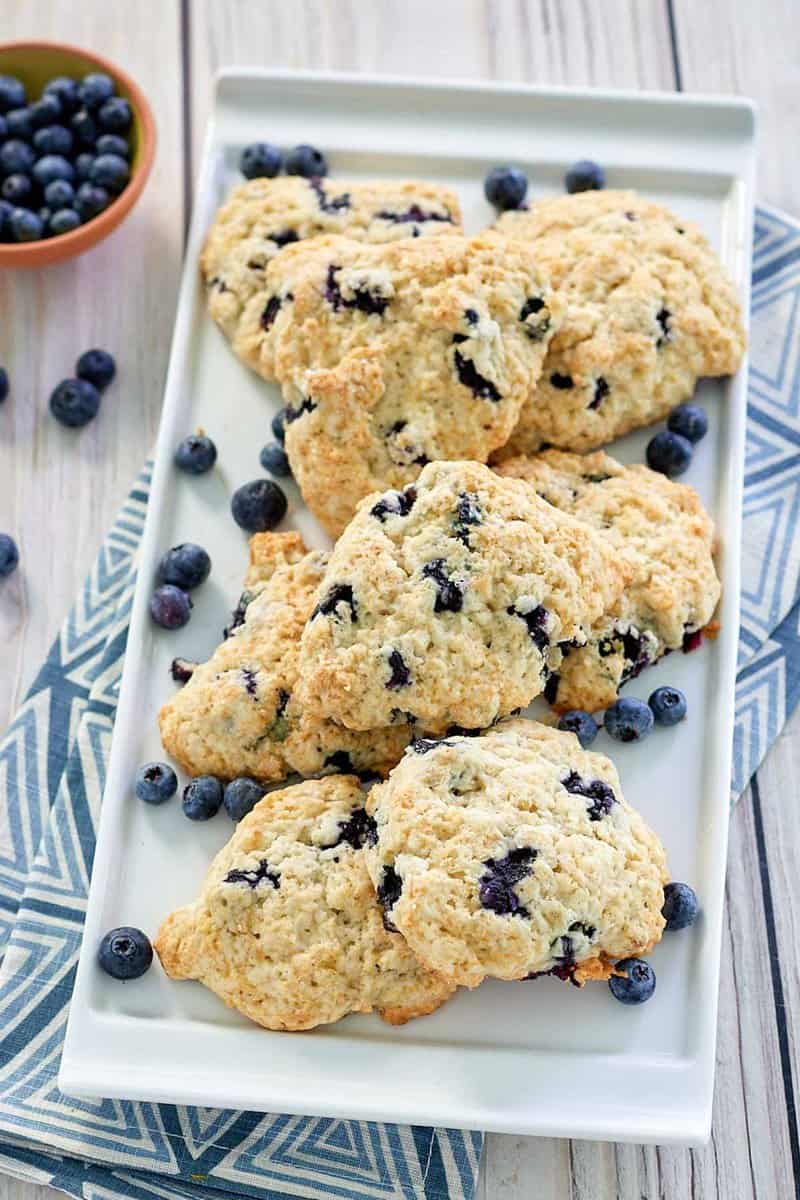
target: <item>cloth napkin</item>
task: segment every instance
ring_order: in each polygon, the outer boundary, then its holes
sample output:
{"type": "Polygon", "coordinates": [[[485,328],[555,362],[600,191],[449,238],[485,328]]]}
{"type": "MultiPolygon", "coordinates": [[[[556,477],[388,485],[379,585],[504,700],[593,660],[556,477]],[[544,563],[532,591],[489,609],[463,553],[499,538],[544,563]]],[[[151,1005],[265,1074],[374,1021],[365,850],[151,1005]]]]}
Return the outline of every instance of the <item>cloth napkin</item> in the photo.
{"type": "MultiPolygon", "coordinates": [[[[264,1200],[278,1196],[381,1200],[472,1200],[483,1146],[481,1133],[106,1100],[74,1100],[59,1093],[56,1078],[80,943],[100,807],[123,660],[150,474],[147,467],[134,485],[69,616],[0,747],[0,1147],[0,1171],[37,1183],[47,1183],[84,1200],[194,1200],[210,1188],[264,1200]]],[[[735,798],[743,789],[800,697],[800,538],[796,537],[800,484],[800,223],[763,207],[756,216],[744,519],[742,614],[732,789],[735,798]]]]}

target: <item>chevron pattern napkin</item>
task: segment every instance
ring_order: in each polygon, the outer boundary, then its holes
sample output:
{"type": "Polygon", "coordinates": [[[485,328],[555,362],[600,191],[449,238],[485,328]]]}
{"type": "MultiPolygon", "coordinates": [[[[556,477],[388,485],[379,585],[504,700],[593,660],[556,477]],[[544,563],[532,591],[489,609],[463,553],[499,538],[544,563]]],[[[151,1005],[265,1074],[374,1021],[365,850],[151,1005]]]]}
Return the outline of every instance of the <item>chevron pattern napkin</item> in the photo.
{"type": "MultiPolygon", "coordinates": [[[[193,1200],[210,1188],[265,1200],[280,1196],[354,1200],[472,1200],[483,1144],[479,1133],[105,1100],[76,1101],[59,1094],[56,1078],[78,953],[135,577],[135,561],[147,500],[150,470],[145,470],[134,486],[60,634],[0,748],[0,1172],[54,1186],[82,1200],[193,1200]]],[[[796,537],[800,482],[800,225],[770,209],[757,212],[753,277],[751,364],[745,494],[742,616],[732,792],[740,794],[800,697],[800,537],[796,537]]]]}

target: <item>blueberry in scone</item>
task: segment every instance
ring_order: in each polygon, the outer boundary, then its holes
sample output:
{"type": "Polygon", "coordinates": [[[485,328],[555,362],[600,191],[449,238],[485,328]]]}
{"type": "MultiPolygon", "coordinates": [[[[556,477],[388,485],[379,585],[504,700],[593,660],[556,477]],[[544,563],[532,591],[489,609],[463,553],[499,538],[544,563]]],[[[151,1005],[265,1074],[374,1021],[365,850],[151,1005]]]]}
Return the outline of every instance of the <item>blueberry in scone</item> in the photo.
{"type": "Polygon", "coordinates": [[[388,1022],[398,1024],[436,1010],[452,993],[456,986],[421,966],[400,935],[387,930],[365,864],[365,850],[375,827],[364,811],[364,796],[354,776],[334,775],[268,794],[239,824],[231,840],[213,861],[198,899],[167,917],[154,944],[166,973],[174,979],[196,979],[249,1018],[272,1030],[300,1030],[335,1021],[349,1013],[377,1011],[388,1022]]]}
{"type": "Polygon", "coordinates": [[[301,642],[299,673],[321,714],[352,730],[368,730],[412,718],[425,733],[444,733],[452,725],[478,729],[530,702],[559,668],[564,644],[583,644],[593,624],[616,602],[627,574],[607,540],[539,498],[527,483],[500,477],[479,463],[438,461],[425,467],[411,490],[367,496],[333,550],[301,642]]]}
{"type": "Polygon", "coordinates": [[[376,840],[366,848],[367,865],[390,926],[401,932],[420,961],[454,982],[473,988],[488,976],[511,980],[549,973],[577,982],[610,976],[614,961],[646,953],[659,941],[665,922],[661,912],[667,875],[664,852],[656,836],[624,799],[614,765],[604,756],[583,750],[574,736],[527,720],[506,720],[477,737],[450,736],[420,753],[413,744],[385,783],[377,785],[369,795],[366,810],[375,822],[376,840]]]}

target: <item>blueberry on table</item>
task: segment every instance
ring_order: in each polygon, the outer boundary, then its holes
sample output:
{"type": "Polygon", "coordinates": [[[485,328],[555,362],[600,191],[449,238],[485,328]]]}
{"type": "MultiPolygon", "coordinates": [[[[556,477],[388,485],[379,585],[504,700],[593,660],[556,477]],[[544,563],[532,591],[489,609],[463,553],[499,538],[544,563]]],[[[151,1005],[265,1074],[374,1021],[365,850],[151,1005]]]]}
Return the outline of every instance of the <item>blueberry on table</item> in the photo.
{"type": "Polygon", "coordinates": [[[5,113],[11,110],[20,108],[26,105],[27,98],[24,84],[14,76],[1,75],[0,80],[0,113],[5,113]]]}
{"type": "Polygon", "coordinates": [[[152,762],[144,765],[137,772],[135,782],[135,793],[138,799],[152,805],[160,805],[172,797],[177,790],[178,782],[175,772],[168,764],[160,762],[152,762]]]}
{"type": "Polygon", "coordinates": [[[26,107],[14,110],[5,116],[6,136],[11,139],[20,139],[28,142],[33,136],[33,124],[30,109],[26,107]]]}
{"type": "Polygon", "coordinates": [[[101,106],[97,114],[97,118],[100,128],[110,133],[121,133],[128,129],[131,123],[132,117],[129,102],[123,98],[114,96],[108,99],[101,106]]]}
{"type": "Polygon", "coordinates": [[[223,799],[223,788],[221,782],[214,777],[205,775],[194,778],[184,789],[182,801],[183,812],[190,820],[199,821],[205,821],[214,817],[221,807],[223,799]]]}
{"type": "Polygon", "coordinates": [[[151,597],[149,606],[152,619],[156,624],[165,629],[174,630],[182,627],[189,621],[192,607],[192,601],[186,592],[172,584],[164,584],[156,589],[151,597]]]}
{"type": "Polygon", "coordinates": [[[75,192],[71,183],[64,179],[56,179],[46,186],[44,190],[44,201],[54,212],[60,209],[69,207],[73,204],[75,197],[75,192]]]}
{"type": "Polygon", "coordinates": [[[12,138],[4,143],[0,149],[0,171],[5,175],[30,172],[35,160],[35,153],[28,143],[18,138],[12,138]]]}
{"type": "Polygon", "coordinates": [[[81,182],[88,181],[92,165],[94,161],[94,155],[85,151],[75,157],[74,163],[76,179],[81,182]]]}
{"type": "Polygon", "coordinates": [[[528,185],[527,176],[517,168],[510,166],[502,166],[492,169],[487,175],[484,182],[484,190],[486,198],[496,209],[503,211],[517,209],[521,206],[524,200],[528,185]]]}
{"type": "Polygon", "coordinates": [[[65,179],[71,182],[75,176],[74,166],[63,155],[55,154],[47,154],[35,162],[31,174],[42,189],[55,179],[65,179]]]}
{"type": "Polygon", "coordinates": [[[77,81],[67,76],[58,76],[50,80],[43,89],[43,95],[54,95],[60,104],[62,112],[68,114],[74,111],[79,105],[77,81]]]}
{"type": "Polygon", "coordinates": [[[0,577],[5,577],[11,574],[16,568],[19,561],[19,554],[17,546],[13,538],[8,534],[0,533],[0,577]]]}
{"type": "Polygon", "coordinates": [[[656,985],[656,978],[652,967],[643,959],[632,957],[616,963],[614,970],[619,973],[609,977],[609,987],[615,999],[626,1005],[638,1005],[650,999],[654,993],[656,985]]]}
{"type": "Polygon", "coordinates": [[[110,196],[106,190],[87,181],[80,184],[76,194],[75,207],[83,222],[90,220],[104,210],[110,202],[110,196]]]}
{"type": "Polygon", "coordinates": [[[317,149],[307,144],[301,144],[291,149],[286,156],[285,167],[287,175],[296,175],[308,178],[323,177],[328,174],[328,163],[323,153],[317,149]]]}
{"type": "Polygon", "coordinates": [[[688,468],[691,462],[693,451],[692,443],[684,436],[667,430],[657,433],[649,442],[646,449],[647,464],[652,469],[673,478],[683,474],[688,468]]]}
{"type": "Polygon", "coordinates": [[[186,592],[200,585],[208,578],[211,568],[211,560],[205,549],[194,543],[183,543],[173,547],[162,556],[158,569],[158,578],[161,583],[172,584],[186,592]]]}
{"type": "Polygon", "coordinates": [[[558,729],[564,731],[571,732],[576,735],[582,748],[586,749],[594,742],[599,730],[599,726],[591,714],[582,710],[570,710],[560,717],[558,723],[558,729]]]}
{"type": "Polygon", "coordinates": [[[108,190],[118,192],[124,188],[130,177],[130,168],[125,158],[115,154],[100,154],[95,159],[92,165],[89,176],[90,182],[108,190]]]}
{"type": "Polygon", "coordinates": [[[590,160],[580,160],[571,166],[566,173],[565,178],[566,191],[570,194],[594,190],[602,190],[605,185],[605,175],[601,166],[590,160]]]}
{"type": "Polygon", "coordinates": [[[291,475],[291,469],[286,452],[278,442],[265,444],[260,453],[260,463],[265,470],[278,477],[287,477],[291,475]]]}
{"type": "Polygon", "coordinates": [[[130,147],[126,138],[116,134],[110,133],[106,133],[97,138],[96,148],[98,155],[113,154],[125,158],[130,157],[130,147]]]}
{"type": "Polygon", "coordinates": [[[116,367],[114,359],[109,353],[101,349],[93,348],[83,353],[76,362],[76,376],[91,383],[100,391],[104,390],[112,381],[116,372],[116,367]]]}
{"type": "Polygon", "coordinates": [[[661,911],[666,923],[666,930],[671,932],[681,930],[690,926],[695,922],[699,909],[697,897],[693,889],[687,884],[678,882],[669,882],[664,889],[664,904],[661,911]]]}
{"type": "Polygon", "coordinates": [[[671,686],[661,686],[650,695],[648,703],[653,713],[655,723],[662,726],[673,726],[685,718],[687,710],[687,704],[685,696],[679,689],[671,686]]]}
{"type": "Polygon", "coordinates": [[[116,979],[124,981],[140,978],[149,968],[153,959],[152,945],[146,935],[139,928],[122,926],[112,930],[103,937],[98,950],[98,963],[105,972],[116,979]]]}
{"type": "Polygon", "coordinates": [[[29,109],[32,124],[35,129],[40,129],[58,122],[62,116],[62,105],[56,96],[50,93],[30,104],[29,109]]]}
{"type": "Polygon", "coordinates": [[[80,227],[81,221],[77,211],[69,207],[65,207],[54,212],[49,222],[48,228],[50,233],[56,236],[70,232],[80,227]]]}
{"type": "Polygon", "coordinates": [[[254,807],[265,794],[265,788],[251,778],[241,777],[231,781],[225,786],[223,801],[226,811],[231,819],[237,822],[243,819],[254,807]]]}
{"type": "Polygon", "coordinates": [[[106,101],[115,94],[116,88],[113,80],[105,73],[98,72],[86,74],[78,86],[78,98],[80,103],[88,109],[98,108],[106,101]]]}
{"type": "Polygon", "coordinates": [[[86,424],[96,416],[101,402],[100,394],[94,386],[85,380],[77,379],[65,379],[55,388],[50,398],[50,408],[52,413],[62,424],[76,428],[86,424]]]}
{"type": "Polygon", "coordinates": [[[260,142],[247,145],[242,152],[240,159],[240,170],[247,179],[262,177],[272,178],[279,174],[283,163],[283,157],[279,148],[269,143],[260,142]]]}
{"type": "Polygon", "coordinates": [[[0,193],[4,199],[14,207],[25,207],[30,203],[33,197],[33,185],[29,177],[24,174],[14,174],[6,177],[0,188],[0,193]]]}
{"type": "Polygon", "coordinates": [[[91,145],[95,143],[98,135],[97,125],[92,114],[84,108],[80,108],[70,119],[70,127],[75,134],[79,141],[86,145],[91,145]]]}
{"type": "Polygon", "coordinates": [[[33,146],[39,155],[53,154],[62,155],[70,155],[73,145],[73,134],[65,127],[61,125],[50,125],[39,129],[33,135],[33,146]]]}
{"type": "Polygon", "coordinates": [[[7,397],[9,392],[9,381],[8,374],[5,368],[0,367],[0,402],[4,401],[7,397]]]}
{"type": "Polygon", "coordinates": [[[27,242],[41,239],[44,233],[44,227],[42,221],[38,215],[25,208],[18,207],[13,210],[10,220],[11,231],[15,242],[27,242]]]}
{"type": "Polygon", "coordinates": [[[204,474],[212,468],[217,458],[217,450],[212,440],[204,435],[191,435],[182,440],[176,450],[174,457],[175,464],[180,469],[194,475],[204,474]]]}
{"type": "Polygon", "coordinates": [[[271,423],[272,432],[279,443],[283,444],[285,439],[285,429],[286,409],[284,408],[273,416],[271,423]]]}
{"type": "Polygon", "coordinates": [[[654,722],[653,713],[648,704],[634,698],[619,698],[605,712],[604,725],[607,732],[615,740],[626,743],[642,740],[651,733],[654,722]]]}
{"type": "Polygon", "coordinates": [[[686,403],[678,406],[672,410],[667,419],[667,427],[669,431],[682,436],[694,444],[700,441],[706,434],[708,430],[708,419],[705,410],[700,406],[686,403]]]}
{"type": "Polygon", "coordinates": [[[235,521],[242,528],[251,533],[268,531],[275,528],[283,518],[287,510],[287,499],[281,488],[271,480],[260,479],[242,485],[233,495],[231,502],[231,510],[235,521]]]}

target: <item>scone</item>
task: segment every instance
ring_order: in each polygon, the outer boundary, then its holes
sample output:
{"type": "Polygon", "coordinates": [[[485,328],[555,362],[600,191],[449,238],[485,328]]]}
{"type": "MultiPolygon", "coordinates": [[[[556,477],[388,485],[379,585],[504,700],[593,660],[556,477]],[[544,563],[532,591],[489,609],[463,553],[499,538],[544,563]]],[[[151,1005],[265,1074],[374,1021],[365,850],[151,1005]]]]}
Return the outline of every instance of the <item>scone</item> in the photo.
{"type": "Polygon", "coordinates": [[[547,502],[587,523],[610,543],[615,553],[629,568],[630,581],[612,609],[595,624],[584,647],[565,648],[561,668],[549,678],[545,696],[560,711],[577,708],[593,712],[612,704],[621,686],[672,649],[693,648],[711,620],[721,591],[713,560],[714,526],[695,491],[641,465],[624,466],[601,451],[584,456],[549,449],[536,456],[511,458],[496,469],[504,476],[525,479],[547,502]]]}
{"type": "Polygon", "coordinates": [[[237,185],[217,214],[205,241],[200,263],[207,290],[209,312],[236,349],[239,320],[247,302],[264,287],[266,265],[283,246],[311,237],[334,233],[369,242],[461,232],[461,212],[456,194],[448,188],[425,182],[378,181],[370,183],[291,177],[259,178],[237,185]]]}
{"type": "Polygon", "coordinates": [[[560,307],[538,267],[535,253],[524,245],[488,233],[478,238],[409,239],[385,245],[366,245],[342,238],[318,238],[287,248],[268,265],[264,291],[252,300],[241,321],[252,340],[242,351],[261,374],[280,379],[286,403],[286,450],[306,503],[332,536],[340,534],[360,499],[376,490],[405,487],[428,461],[464,459],[483,461],[510,436],[524,401],[538,377],[548,342],[558,323],[560,307]]]}
{"type": "Polygon", "coordinates": [[[453,725],[479,729],[529,703],[544,688],[550,673],[560,668],[562,643],[584,643],[593,624],[614,604],[626,580],[626,571],[608,541],[579,521],[541,500],[527,482],[501,477],[479,463],[438,461],[425,467],[415,485],[366,498],[332,552],[314,608],[301,638],[299,673],[322,715],[350,728],[364,730],[401,722],[416,722],[421,730],[441,733],[453,725]]]}
{"type": "Polygon", "coordinates": [[[239,824],[231,840],[214,859],[197,900],[171,914],[162,925],[154,946],[170,978],[199,980],[230,1006],[272,1030],[300,1030],[335,1021],[349,1013],[376,1011],[394,1025],[434,1011],[454,992],[454,985],[422,967],[400,935],[387,931],[367,872],[363,846],[374,834],[374,826],[364,809],[364,796],[353,776],[331,776],[268,794],[239,824]]]}
{"type": "Polygon", "coordinates": [[[297,671],[301,632],[314,607],[316,592],[325,571],[327,555],[308,551],[298,533],[258,533],[250,541],[251,563],[241,598],[226,638],[207,662],[195,666],[187,683],[158,713],[163,747],[190,775],[211,774],[226,780],[245,774],[265,783],[281,780],[293,772],[308,776],[326,770],[385,773],[398,760],[411,733],[400,724],[366,734],[344,729],[317,715],[314,706],[306,697],[297,671]]]}
{"type": "Polygon", "coordinates": [[[641,817],[624,801],[615,767],[605,756],[581,750],[576,737],[526,720],[510,720],[479,736],[413,742],[387,782],[372,789],[367,808],[377,825],[377,843],[366,850],[368,867],[384,910],[387,928],[399,930],[422,962],[456,983],[474,988],[488,975],[512,981],[547,972],[579,982],[611,975],[614,961],[648,952],[659,941],[663,928],[663,887],[668,878],[663,847],[641,817]]]}
{"type": "Polygon", "coordinates": [[[631,191],[594,191],[539,201],[528,211],[507,211],[496,221],[499,232],[528,244],[566,303],[566,315],[549,345],[541,377],[528,396],[515,431],[497,458],[536,451],[546,443],[568,450],[584,451],[604,444],[629,431],[663,418],[670,409],[691,395],[699,377],[733,374],[740,364],[746,343],[736,289],[700,229],[631,191]]]}

